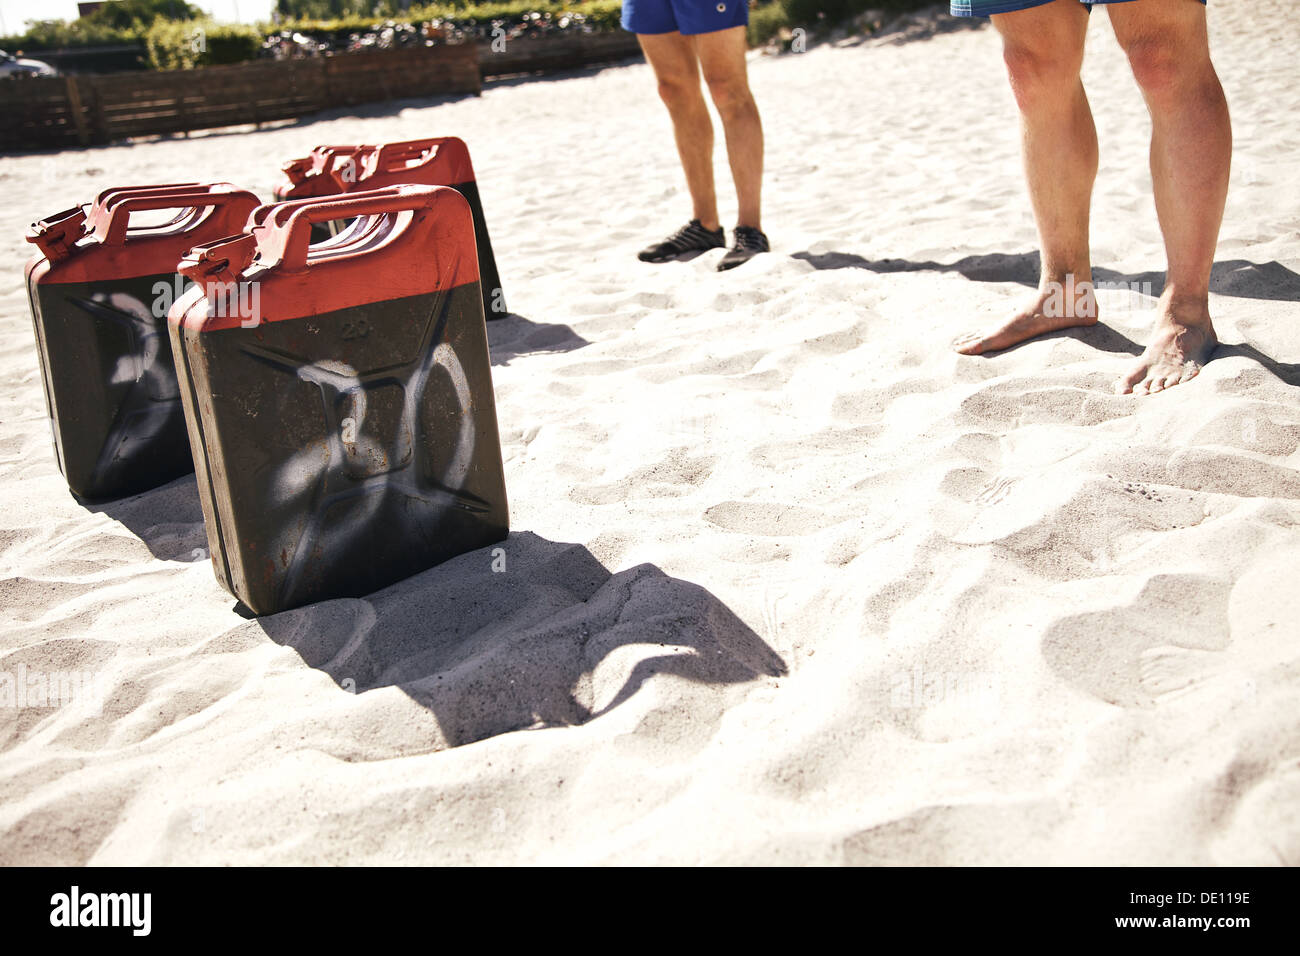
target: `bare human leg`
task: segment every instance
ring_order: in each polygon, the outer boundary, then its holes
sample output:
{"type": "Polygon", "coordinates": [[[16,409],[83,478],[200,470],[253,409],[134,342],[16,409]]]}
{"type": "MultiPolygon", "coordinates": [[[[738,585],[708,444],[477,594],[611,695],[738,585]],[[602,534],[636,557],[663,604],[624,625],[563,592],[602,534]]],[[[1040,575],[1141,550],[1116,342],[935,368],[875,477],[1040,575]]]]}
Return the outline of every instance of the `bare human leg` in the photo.
{"type": "Polygon", "coordinates": [[[1085,8],[1075,0],[1059,0],[1045,5],[991,17],[1003,40],[1005,63],[1020,112],[1023,163],[1041,246],[1041,272],[1038,290],[1021,308],[991,329],[962,335],[952,345],[963,354],[976,355],[1005,348],[1044,333],[1070,327],[1096,324],[1097,308],[1092,282],[1089,243],[1089,216],[1092,190],[1099,164],[1096,130],[1080,76],[1088,18],[1085,8]]]}
{"type": "Polygon", "coordinates": [[[763,135],[760,116],[748,84],[746,58],[747,44],[745,27],[736,27],[694,36],[695,47],[705,80],[723,125],[729,162],[737,194],[738,204],[737,225],[761,230],[761,185],[763,165],[763,135]]]}
{"type": "Polygon", "coordinates": [[[713,144],[713,128],[701,87],[699,62],[693,38],[673,32],[662,34],[638,34],[638,40],[656,76],[659,94],[668,109],[673,126],[675,140],[693,206],[692,216],[707,230],[716,231],[719,227],[712,162],[713,144]]]}
{"type": "Polygon", "coordinates": [[[1195,378],[1218,344],[1209,311],[1208,286],[1228,189],[1232,142],[1231,124],[1225,96],[1210,58],[1205,7],[1194,0],[1145,0],[1109,7],[1112,24],[1145,97],[1152,120],[1150,161],[1157,212],[1165,242],[1168,265],[1166,286],[1159,303],[1151,340],[1143,354],[1115,385],[1118,392],[1154,393],[1195,378]]]}

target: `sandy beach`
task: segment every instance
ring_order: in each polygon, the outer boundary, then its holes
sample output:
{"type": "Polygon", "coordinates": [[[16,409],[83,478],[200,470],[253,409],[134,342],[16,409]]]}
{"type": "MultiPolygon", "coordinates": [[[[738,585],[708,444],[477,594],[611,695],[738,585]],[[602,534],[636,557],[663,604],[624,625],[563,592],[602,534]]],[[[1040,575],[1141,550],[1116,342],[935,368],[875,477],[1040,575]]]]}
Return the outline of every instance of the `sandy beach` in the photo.
{"type": "MultiPolygon", "coordinates": [[[[1112,394],[1112,381],[1144,345],[1165,262],[1146,167],[1150,120],[1104,14],[1094,14],[1084,75],[1098,121],[1102,158],[1092,217],[1102,323],[979,358],[949,350],[954,335],[993,320],[1037,281],[1036,236],[1020,173],[1015,109],[992,28],[928,14],[884,34],[749,60],[767,139],[764,224],[774,251],[724,275],[713,270],[720,252],[653,267],[635,256],[690,213],[668,121],[646,64],[487,84],[482,97],[389,103],[276,127],[1,158],[0,300],[0,674],[93,673],[100,697],[66,706],[0,706],[0,864],[1300,864],[1300,93],[1295,64],[1300,8],[1283,0],[1211,0],[1211,43],[1234,117],[1235,164],[1210,299],[1223,347],[1195,381],[1147,398],[1112,394]],[[513,530],[501,556],[477,550],[375,594],[249,620],[214,579],[193,476],[129,499],[85,508],[72,498],[54,460],[22,274],[27,224],[117,185],[227,179],[269,199],[281,163],[322,143],[372,143],[436,135],[459,135],[470,148],[512,316],[488,327],[513,530]]],[[[720,135],[716,159],[724,223],[735,213],[720,135]]]]}

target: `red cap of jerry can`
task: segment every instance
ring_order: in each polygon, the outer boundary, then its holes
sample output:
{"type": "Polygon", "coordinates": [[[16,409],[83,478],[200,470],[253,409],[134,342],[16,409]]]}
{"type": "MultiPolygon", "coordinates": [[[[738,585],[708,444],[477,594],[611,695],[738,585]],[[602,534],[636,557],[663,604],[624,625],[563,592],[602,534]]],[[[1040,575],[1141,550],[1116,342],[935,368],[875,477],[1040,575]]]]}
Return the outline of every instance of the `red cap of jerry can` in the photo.
{"type": "Polygon", "coordinates": [[[87,234],[86,222],[87,214],[84,206],[76,206],[34,223],[30,227],[25,237],[27,241],[36,245],[44,256],[51,261],[66,258],[75,244],[87,234]]]}

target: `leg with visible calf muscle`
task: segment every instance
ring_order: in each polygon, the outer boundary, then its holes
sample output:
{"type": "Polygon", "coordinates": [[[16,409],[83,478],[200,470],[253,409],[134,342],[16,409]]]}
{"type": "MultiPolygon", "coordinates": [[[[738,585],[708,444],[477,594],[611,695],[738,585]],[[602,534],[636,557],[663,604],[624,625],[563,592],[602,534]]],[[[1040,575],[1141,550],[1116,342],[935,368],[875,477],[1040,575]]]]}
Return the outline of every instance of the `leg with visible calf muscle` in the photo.
{"type": "Polygon", "coordinates": [[[1157,212],[1165,242],[1168,265],[1167,277],[1149,347],[1115,386],[1119,392],[1155,393],[1195,377],[1218,345],[1209,310],[1209,279],[1228,190],[1232,134],[1226,99],[1210,58],[1205,8],[1193,0],[1145,0],[1110,7],[1110,14],[1117,38],[1126,52],[1152,118],[1151,167],[1157,212]]]}
{"type": "Polygon", "coordinates": [[[1089,211],[1098,162],[1096,129],[1080,77],[1088,16],[1077,0],[1057,0],[1046,5],[991,17],[1002,38],[1008,74],[1020,112],[1024,169],[1041,245],[1041,275],[1038,289],[1020,308],[993,328],[963,335],[952,343],[957,352],[974,355],[1006,348],[1040,334],[1074,326],[1093,325],[1098,319],[1092,283],[1089,244],[1089,211]]]}

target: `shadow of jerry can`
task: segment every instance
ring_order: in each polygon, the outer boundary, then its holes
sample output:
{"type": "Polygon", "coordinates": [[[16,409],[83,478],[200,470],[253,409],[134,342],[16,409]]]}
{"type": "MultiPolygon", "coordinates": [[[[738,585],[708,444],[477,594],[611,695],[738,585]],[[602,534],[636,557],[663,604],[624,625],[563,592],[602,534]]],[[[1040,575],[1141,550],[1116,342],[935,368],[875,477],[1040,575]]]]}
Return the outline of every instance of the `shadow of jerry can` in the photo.
{"type": "MultiPolygon", "coordinates": [[[[472,164],[466,144],[457,137],[441,137],[373,145],[316,147],[310,156],[285,163],[282,168],[289,182],[275,188],[276,199],[288,200],[337,193],[349,193],[406,184],[450,186],[466,197],[472,211],[483,293],[485,319],[504,318],[508,313],[472,164]]],[[[327,232],[322,226],[315,236],[318,240],[342,230],[344,223],[331,223],[327,232]]]]}
{"type": "Polygon", "coordinates": [[[259,616],[325,599],[362,596],[453,557],[504,539],[508,530],[507,503],[470,209],[454,189],[413,186],[259,208],[249,233],[192,249],[180,268],[197,286],[172,308],[169,321],[214,569],[223,585],[259,616]],[[357,218],[349,231],[322,247],[308,244],[313,223],[357,218]]]}
{"type": "Polygon", "coordinates": [[[25,237],[41,251],[26,267],[26,283],[57,460],[73,494],[85,500],[103,500],[134,494],[160,485],[194,470],[166,326],[167,311],[190,283],[177,273],[177,265],[189,247],[238,232],[258,201],[256,195],[231,185],[187,183],[105,190],[88,206],[77,206],[34,224],[25,237]],[[143,226],[140,213],[175,209],[171,220],[143,226]]]}

